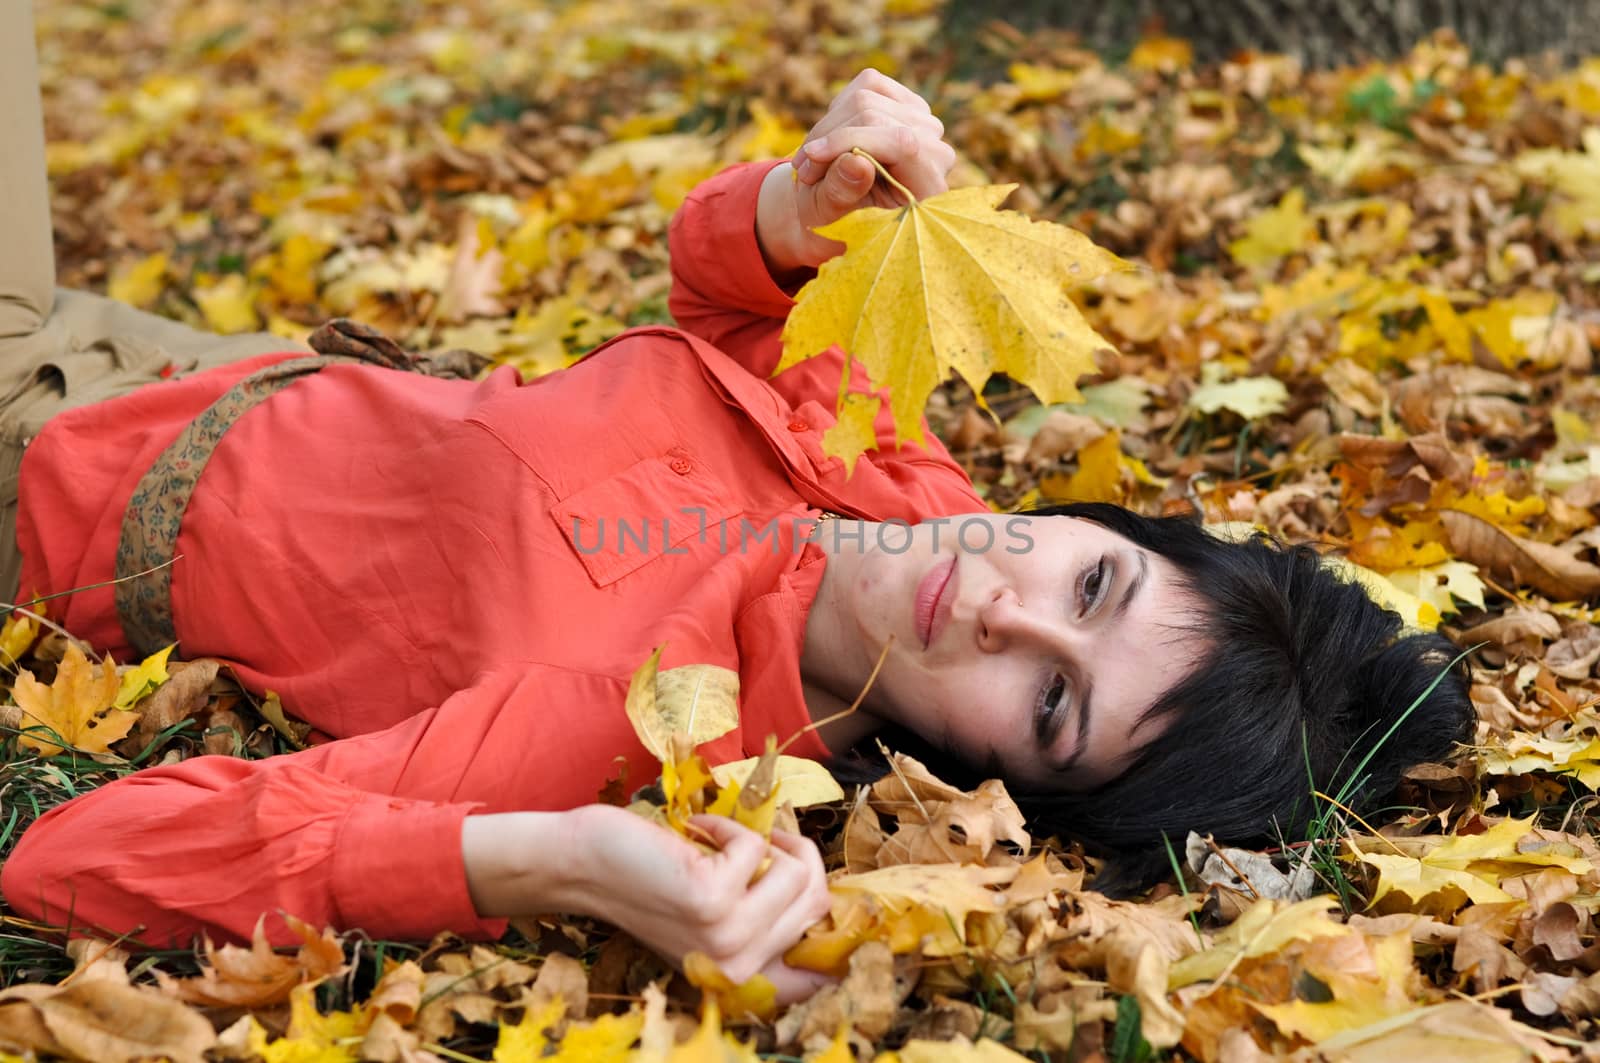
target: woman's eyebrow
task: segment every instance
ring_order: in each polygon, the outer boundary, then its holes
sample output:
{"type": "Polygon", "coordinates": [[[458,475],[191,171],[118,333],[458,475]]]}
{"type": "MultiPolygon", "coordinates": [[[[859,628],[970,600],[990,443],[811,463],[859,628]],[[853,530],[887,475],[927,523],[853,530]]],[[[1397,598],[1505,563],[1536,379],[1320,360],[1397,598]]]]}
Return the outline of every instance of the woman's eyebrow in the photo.
{"type": "Polygon", "coordinates": [[[1148,560],[1146,554],[1142,551],[1135,551],[1139,564],[1139,570],[1133,579],[1129,581],[1121,598],[1114,609],[1112,619],[1120,619],[1126,612],[1135,596],[1143,586],[1148,576],[1148,560]]]}

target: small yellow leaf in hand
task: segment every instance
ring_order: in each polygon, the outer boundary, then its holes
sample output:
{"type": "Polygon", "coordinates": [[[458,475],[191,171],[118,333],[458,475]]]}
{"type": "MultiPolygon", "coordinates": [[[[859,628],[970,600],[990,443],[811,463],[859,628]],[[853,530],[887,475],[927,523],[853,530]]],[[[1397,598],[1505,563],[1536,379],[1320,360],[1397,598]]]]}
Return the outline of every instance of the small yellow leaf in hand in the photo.
{"type": "MultiPolygon", "coordinates": [[[[781,799],[798,809],[844,799],[845,795],[841,786],[822,764],[805,758],[778,755],[774,771],[776,784],[781,790],[781,799]]],[[[712,767],[712,774],[721,787],[742,787],[762,757],[753,757],[712,767]]]]}
{"type": "Polygon", "coordinates": [[[684,974],[690,983],[705,992],[718,1008],[734,1018],[740,1018],[748,1014],[763,1022],[771,1019],[776,1013],[776,990],[772,982],[762,974],[756,974],[742,984],[735,984],[709,956],[697,951],[688,953],[683,962],[684,974]]]}
{"type": "Polygon", "coordinates": [[[1046,403],[1078,400],[1077,379],[1096,370],[1094,351],[1113,346],[1091,328],[1065,292],[1128,265],[1074,230],[996,209],[1016,185],[959,188],[898,209],[864,208],[816,231],[846,244],[847,252],[827,262],[799,294],[782,332],[784,352],[777,372],[838,344],[866,367],[873,388],[889,387],[897,440],[922,441],[921,417],[930,392],[953,367],[979,395],[991,373],[1002,372],[1027,385],[1046,403]]]}
{"type": "MultiPolygon", "coordinates": [[[[107,753],[111,744],[125,737],[138,721],[138,713],[111,709],[119,687],[114,663],[107,657],[97,671],[74,642],[69,644],[54,681],[48,688],[26,670],[19,671],[12,695],[21,712],[21,730],[41,726],[48,727],[60,741],[73,748],[92,753],[107,753]]],[[[48,757],[60,753],[64,748],[36,731],[19,736],[19,743],[48,757]]]]}
{"type": "Polygon", "coordinates": [[[738,725],[738,674],[728,669],[706,664],[690,665],[657,672],[664,644],[633,674],[625,702],[625,711],[642,745],[660,760],[668,761],[669,741],[672,734],[683,734],[696,746],[726,734],[738,725]]]}
{"type": "Polygon", "coordinates": [[[174,643],[148,657],[137,666],[129,670],[121,677],[118,690],[113,705],[119,709],[128,709],[168,680],[167,661],[176,644],[174,643]]]}

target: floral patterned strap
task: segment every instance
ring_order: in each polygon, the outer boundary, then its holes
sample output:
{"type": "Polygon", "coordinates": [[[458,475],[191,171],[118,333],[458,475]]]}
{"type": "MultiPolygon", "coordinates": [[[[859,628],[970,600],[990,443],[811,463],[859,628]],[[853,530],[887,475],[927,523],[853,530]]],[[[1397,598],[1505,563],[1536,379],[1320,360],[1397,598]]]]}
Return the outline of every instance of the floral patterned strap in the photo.
{"type": "Polygon", "coordinates": [[[171,598],[171,569],[183,515],[206,465],[224,434],[243,414],[299,378],[338,363],[363,363],[445,377],[461,377],[470,365],[455,352],[438,362],[409,354],[374,330],[341,319],[324,326],[311,337],[312,348],[329,353],[281,361],[243,379],[195,418],[159,456],[138,483],[125,509],[116,559],[114,599],[126,638],[138,653],[144,656],[176,641],[171,598]]]}

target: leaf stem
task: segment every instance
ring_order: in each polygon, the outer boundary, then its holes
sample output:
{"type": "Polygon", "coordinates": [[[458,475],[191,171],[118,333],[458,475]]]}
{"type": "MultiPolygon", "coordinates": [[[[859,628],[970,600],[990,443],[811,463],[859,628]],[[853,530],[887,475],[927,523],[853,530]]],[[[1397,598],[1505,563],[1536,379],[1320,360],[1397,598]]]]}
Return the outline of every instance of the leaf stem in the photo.
{"type": "Polygon", "coordinates": [[[879,161],[869,153],[857,147],[852,147],[851,153],[867,159],[875,168],[880,176],[891,186],[906,198],[908,206],[915,205],[918,201],[917,197],[899,181],[895,179],[879,161]]]}
{"type": "Polygon", "coordinates": [[[795,741],[802,736],[823,726],[851,715],[856,712],[873,684],[885,660],[895,637],[891,634],[885,644],[875,665],[857,696],[850,706],[846,709],[810,723],[796,732],[776,748],[780,755],[795,741]]]}

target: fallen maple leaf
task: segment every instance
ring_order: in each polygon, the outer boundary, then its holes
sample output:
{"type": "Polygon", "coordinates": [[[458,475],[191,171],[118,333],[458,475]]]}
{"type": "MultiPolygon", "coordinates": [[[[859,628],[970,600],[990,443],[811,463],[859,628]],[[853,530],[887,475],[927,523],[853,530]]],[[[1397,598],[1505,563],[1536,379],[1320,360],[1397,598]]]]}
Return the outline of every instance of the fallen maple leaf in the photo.
{"type": "Polygon", "coordinates": [[[1380,875],[1371,901],[1375,906],[1393,893],[1405,899],[1409,910],[1446,915],[1469,903],[1500,903],[1514,900],[1501,886],[1502,880],[1546,867],[1558,867],[1582,876],[1595,870],[1591,862],[1572,847],[1547,841],[1533,834],[1533,816],[1523,820],[1505,819],[1479,834],[1446,836],[1418,858],[1397,853],[1364,852],[1359,859],[1377,869],[1380,875]]]}
{"type": "Polygon", "coordinates": [[[27,670],[19,671],[12,693],[21,716],[19,743],[48,757],[63,752],[62,744],[89,753],[108,753],[110,745],[126,736],[139,720],[137,712],[112,708],[120,685],[114,662],[107,658],[97,671],[76,644],[70,642],[53,683],[46,687],[27,670]],[[38,728],[48,728],[48,738],[38,728]]]}
{"type": "Polygon", "coordinates": [[[209,1006],[259,1007],[288,1001],[291,989],[304,982],[315,983],[344,971],[344,950],[330,928],[319,933],[311,926],[291,916],[285,917],[289,926],[304,942],[294,957],[278,954],[264,935],[265,914],[257,920],[249,949],[234,945],[214,946],[208,939],[205,943],[205,963],[199,976],[175,980],[158,971],[154,973],[163,990],[182,1001],[209,1006]]]}
{"type": "MultiPolygon", "coordinates": [[[[783,353],[775,373],[838,344],[866,367],[873,388],[889,387],[897,440],[922,441],[921,414],[932,389],[954,368],[979,396],[990,375],[999,371],[1027,385],[1046,403],[1079,400],[1076,380],[1095,371],[1094,351],[1113,346],[1089,326],[1066,292],[1128,265],[1074,230],[995,208],[1018,186],[1013,184],[954,189],[897,209],[862,208],[816,232],[846,244],[846,252],[828,261],[801,291],[782,331],[783,353]]],[[[859,426],[859,407],[850,422],[859,426]]]]}

